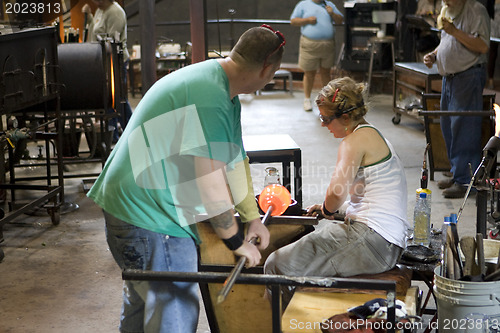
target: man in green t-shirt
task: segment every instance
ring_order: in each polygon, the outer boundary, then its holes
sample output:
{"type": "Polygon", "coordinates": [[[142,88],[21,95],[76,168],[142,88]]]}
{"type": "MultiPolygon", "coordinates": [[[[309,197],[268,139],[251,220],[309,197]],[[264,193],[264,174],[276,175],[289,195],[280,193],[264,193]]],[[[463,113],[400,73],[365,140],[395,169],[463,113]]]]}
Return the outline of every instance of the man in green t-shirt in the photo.
{"type": "MultiPolygon", "coordinates": [[[[120,139],[110,155],[101,174],[88,194],[104,211],[107,239],[112,254],[121,269],[192,272],[197,271],[196,245],[199,241],[195,223],[208,217],[215,232],[236,255],[245,256],[249,267],[257,265],[261,257],[259,250],[266,248],[269,243],[269,231],[262,225],[255,200],[247,156],[243,148],[240,118],[241,107],[238,94],[251,93],[264,87],[273,77],[281,62],[285,40],[282,34],[265,25],[245,31],[227,58],[206,61],[188,66],[166,76],[154,84],[141,100],[120,139]],[[248,223],[247,234],[243,234],[234,217],[235,210],[243,221],[248,223]],[[261,242],[257,246],[246,242],[256,236],[261,242]]],[[[125,281],[120,328],[121,332],[138,332],[142,331],[183,333],[196,331],[199,308],[197,284],[176,282],[172,283],[125,281]]]]}

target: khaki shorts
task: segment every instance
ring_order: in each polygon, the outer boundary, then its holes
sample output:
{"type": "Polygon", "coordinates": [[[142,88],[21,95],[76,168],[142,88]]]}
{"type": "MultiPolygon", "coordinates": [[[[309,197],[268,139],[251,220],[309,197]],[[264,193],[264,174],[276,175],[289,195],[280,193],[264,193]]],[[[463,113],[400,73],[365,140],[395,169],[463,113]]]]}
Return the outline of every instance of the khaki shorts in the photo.
{"type": "Polygon", "coordinates": [[[312,40],[302,35],[300,39],[299,56],[299,62],[298,60],[299,67],[305,71],[314,71],[321,67],[324,68],[329,68],[333,67],[335,60],[335,44],[334,40],[312,40]]]}

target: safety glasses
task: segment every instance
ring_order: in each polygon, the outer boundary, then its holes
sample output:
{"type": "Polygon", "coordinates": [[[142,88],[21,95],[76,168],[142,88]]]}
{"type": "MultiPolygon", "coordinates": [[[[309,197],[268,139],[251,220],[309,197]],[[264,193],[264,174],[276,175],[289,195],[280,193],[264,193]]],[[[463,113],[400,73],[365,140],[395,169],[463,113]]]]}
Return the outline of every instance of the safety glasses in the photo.
{"type": "Polygon", "coordinates": [[[268,55],[265,60],[264,65],[266,65],[268,60],[270,56],[279,51],[286,43],[286,41],[284,35],[279,31],[274,30],[271,26],[266,24],[262,24],[261,27],[271,30],[279,38],[280,44],[278,47],[269,54],[268,55]]]}
{"type": "Polygon", "coordinates": [[[324,124],[326,126],[330,124],[333,120],[337,118],[338,117],[332,116],[328,117],[326,116],[320,115],[319,118],[323,125],[324,124]]]}

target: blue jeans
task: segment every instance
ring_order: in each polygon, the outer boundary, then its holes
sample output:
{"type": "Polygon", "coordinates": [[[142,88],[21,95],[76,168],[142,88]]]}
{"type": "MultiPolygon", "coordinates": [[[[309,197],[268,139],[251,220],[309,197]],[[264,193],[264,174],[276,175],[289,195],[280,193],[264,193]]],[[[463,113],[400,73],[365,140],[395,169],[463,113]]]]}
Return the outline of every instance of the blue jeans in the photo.
{"type": "MultiPolygon", "coordinates": [[[[471,178],[469,164],[470,162],[473,173],[480,163],[481,155],[481,129],[482,117],[462,116],[441,116],[441,128],[445,142],[454,182],[461,184],[465,184],[469,183],[471,178]]],[[[444,76],[442,83],[441,110],[446,111],[483,110],[483,91],[486,79],[486,72],[484,66],[469,69],[453,76],[444,76]]]]}
{"type": "MultiPolygon", "coordinates": [[[[120,325],[120,332],[127,333],[145,332],[184,333],[195,333],[197,329],[199,313],[198,287],[196,283],[175,282],[124,281],[123,304],[120,325]]],[[[157,233],[140,228],[120,220],[109,214],[104,212],[106,224],[106,237],[111,252],[115,260],[121,269],[134,269],[160,271],[196,272],[198,267],[196,245],[192,238],[179,238],[157,233]]]]}

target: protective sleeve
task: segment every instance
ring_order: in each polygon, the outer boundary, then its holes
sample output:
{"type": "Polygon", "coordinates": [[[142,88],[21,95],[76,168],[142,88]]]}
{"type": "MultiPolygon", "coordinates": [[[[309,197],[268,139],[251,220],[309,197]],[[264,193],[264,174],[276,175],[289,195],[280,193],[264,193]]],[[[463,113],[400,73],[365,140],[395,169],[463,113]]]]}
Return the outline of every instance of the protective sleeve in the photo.
{"type": "Polygon", "coordinates": [[[247,156],[243,161],[236,166],[235,170],[228,175],[228,179],[230,184],[231,192],[233,192],[233,196],[235,205],[235,209],[239,214],[242,222],[248,222],[261,217],[260,215],[254,193],[252,180],[250,172],[249,160],[247,156]],[[237,199],[234,195],[235,190],[231,184],[239,184],[242,188],[236,189],[239,194],[237,199]],[[239,176],[237,181],[232,181],[235,176],[239,176]],[[241,180],[247,180],[244,182],[241,180]]]}

